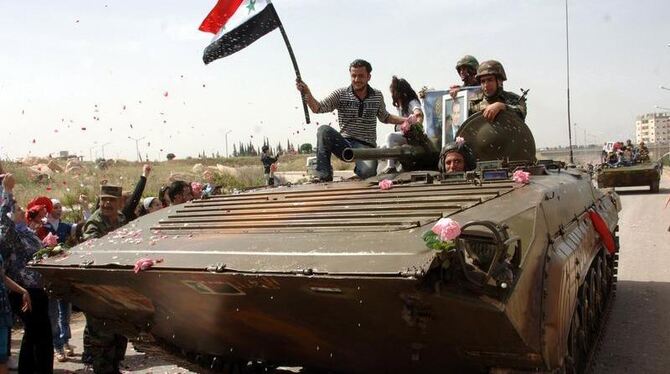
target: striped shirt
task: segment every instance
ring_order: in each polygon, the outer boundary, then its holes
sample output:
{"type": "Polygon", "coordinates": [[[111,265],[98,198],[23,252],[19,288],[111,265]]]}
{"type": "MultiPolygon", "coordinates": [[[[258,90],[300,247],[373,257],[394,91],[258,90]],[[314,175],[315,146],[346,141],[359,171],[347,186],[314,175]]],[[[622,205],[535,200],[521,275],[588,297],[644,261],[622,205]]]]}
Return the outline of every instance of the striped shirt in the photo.
{"type": "Polygon", "coordinates": [[[346,138],[352,138],[367,143],[372,146],[376,146],[376,142],[377,136],[376,131],[377,119],[383,123],[388,123],[389,114],[386,109],[382,93],[368,85],[367,89],[368,95],[362,100],[357,97],[353,91],[352,85],[335,91],[319,103],[319,109],[317,113],[327,113],[337,109],[340,128],[340,133],[346,138]]]}

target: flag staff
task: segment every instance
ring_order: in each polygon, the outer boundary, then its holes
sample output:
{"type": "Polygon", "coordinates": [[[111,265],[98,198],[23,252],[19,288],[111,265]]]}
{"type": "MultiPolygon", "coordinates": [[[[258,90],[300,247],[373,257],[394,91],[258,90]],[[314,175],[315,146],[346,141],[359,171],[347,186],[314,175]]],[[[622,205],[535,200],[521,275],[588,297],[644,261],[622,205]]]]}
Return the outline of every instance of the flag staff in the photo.
{"type": "MultiPolygon", "coordinates": [[[[281,21],[278,16],[277,18],[278,26],[280,30],[282,36],[287,48],[297,79],[301,81],[301,76],[297,62],[289,40],[285,30],[281,21]]],[[[301,94],[301,99],[303,107],[306,124],[310,124],[310,118],[305,96],[304,94],[301,94]]]]}

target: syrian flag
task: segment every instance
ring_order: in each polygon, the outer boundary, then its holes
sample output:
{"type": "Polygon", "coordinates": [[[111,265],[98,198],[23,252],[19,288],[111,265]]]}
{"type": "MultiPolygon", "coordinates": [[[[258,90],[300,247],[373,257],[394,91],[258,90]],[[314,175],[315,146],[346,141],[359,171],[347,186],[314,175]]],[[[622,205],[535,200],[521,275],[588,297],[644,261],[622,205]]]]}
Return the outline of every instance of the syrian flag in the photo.
{"type": "Polygon", "coordinates": [[[215,40],[204,50],[203,61],[207,64],[217,59],[228,56],[246,47],[281,25],[280,21],[273,5],[270,0],[219,0],[215,6],[201,24],[199,30],[216,34],[215,40]]]}

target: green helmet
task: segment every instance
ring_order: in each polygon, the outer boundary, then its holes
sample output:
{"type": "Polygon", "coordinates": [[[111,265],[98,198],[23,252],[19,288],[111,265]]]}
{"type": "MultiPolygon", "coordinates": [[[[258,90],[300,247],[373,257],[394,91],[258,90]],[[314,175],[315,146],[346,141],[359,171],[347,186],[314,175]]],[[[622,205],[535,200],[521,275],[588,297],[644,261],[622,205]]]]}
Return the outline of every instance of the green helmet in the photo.
{"type": "Polygon", "coordinates": [[[481,76],[488,75],[493,75],[502,81],[506,81],[506,74],[503,67],[501,63],[495,60],[487,60],[480,64],[476,74],[475,78],[479,79],[481,76]]]}
{"type": "Polygon", "coordinates": [[[466,66],[470,68],[474,71],[476,72],[478,70],[479,64],[476,58],[470,55],[466,55],[461,58],[458,61],[456,65],[456,70],[458,71],[459,67],[466,66]]]}
{"type": "Polygon", "coordinates": [[[444,164],[448,153],[455,152],[459,153],[463,156],[465,165],[464,166],[465,171],[470,171],[475,169],[477,161],[475,156],[471,148],[467,144],[463,143],[452,142],[445,145],[440,153],[439,159],[438,170],[442,173],[446,173],[446,169],[444,164]]]}

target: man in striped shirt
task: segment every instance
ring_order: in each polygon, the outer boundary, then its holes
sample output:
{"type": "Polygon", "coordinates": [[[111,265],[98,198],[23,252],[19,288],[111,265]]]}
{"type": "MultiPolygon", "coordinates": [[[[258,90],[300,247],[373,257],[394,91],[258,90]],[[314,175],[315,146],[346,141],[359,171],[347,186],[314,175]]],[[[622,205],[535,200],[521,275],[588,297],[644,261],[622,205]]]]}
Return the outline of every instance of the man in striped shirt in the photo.
{"type": "MultiPolygon", "coordinates": [[[[349,69],[352,84],[348,87],[342,88],[335,91],[322,101],[318,101],[313,97],[309,88],[305,83],[299,80],[296,83],[297,88],[304,96],[307,104],[314,113],[327,113],[337,109],[340,128],[339,132],[327,125],[320,126],[317,131],[317,156],[316,177],[318,181],[332,181],[333,173],[330,157],[331,153],[342,159],[342,153],[345,148],[375,148],[377,139],[376,128],[377,119],[383,123],[402,124],[408,119],[387,113],[382,93],[368,85],[372,69],[370,63],[364,60],[358,59],[351,62],[349,69]]],[[[354,172],[361,178],[366,178],[376,175],[377,165],[377,160],[357,160],[354,172]]]]}

